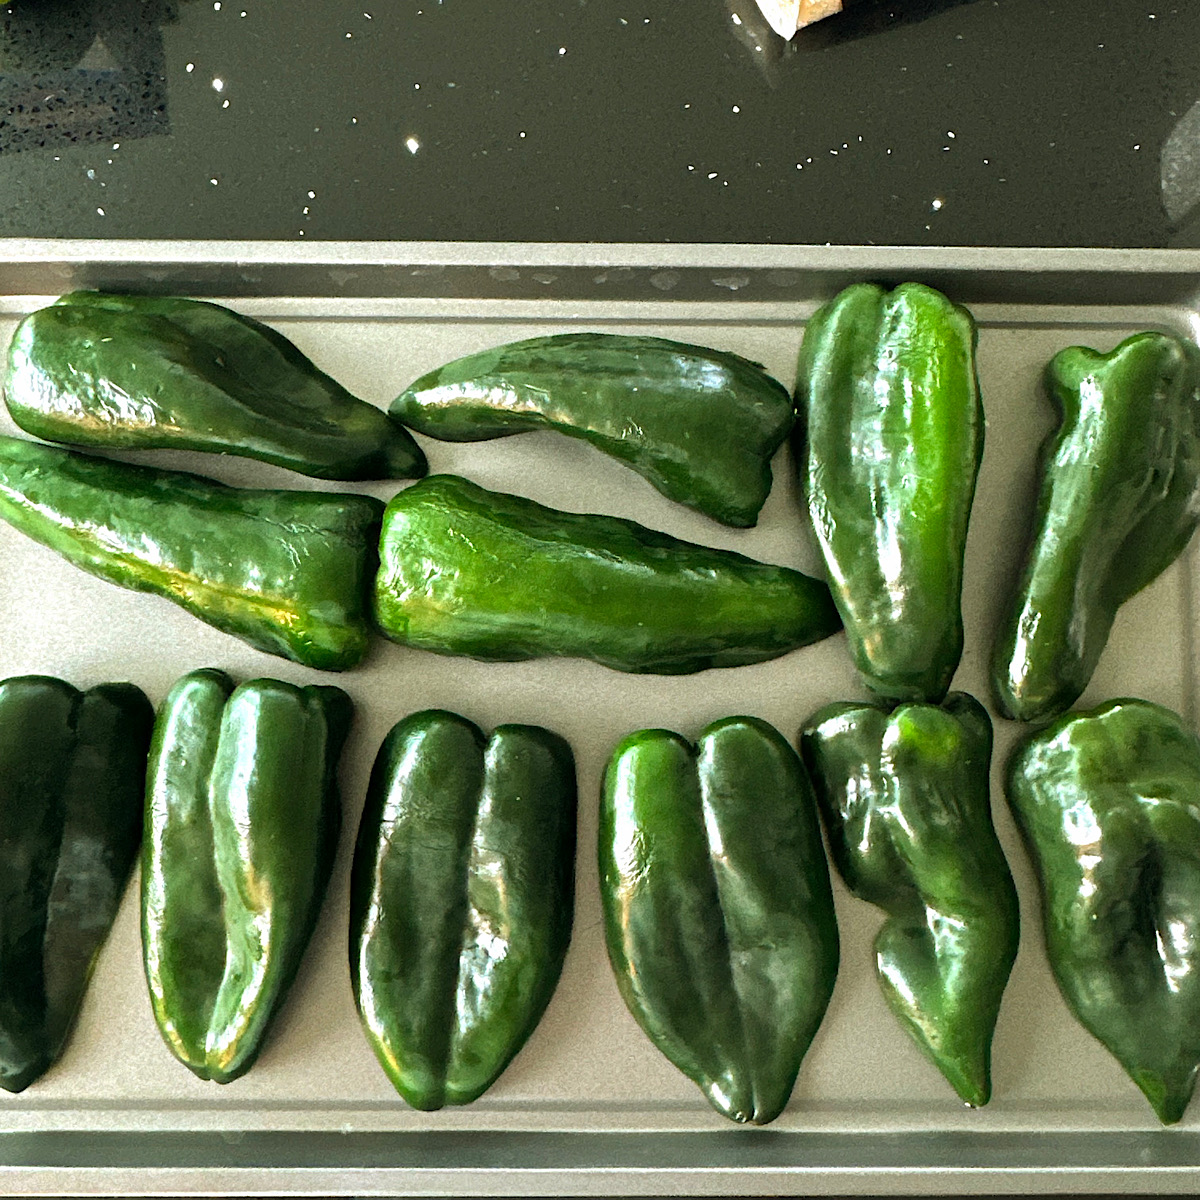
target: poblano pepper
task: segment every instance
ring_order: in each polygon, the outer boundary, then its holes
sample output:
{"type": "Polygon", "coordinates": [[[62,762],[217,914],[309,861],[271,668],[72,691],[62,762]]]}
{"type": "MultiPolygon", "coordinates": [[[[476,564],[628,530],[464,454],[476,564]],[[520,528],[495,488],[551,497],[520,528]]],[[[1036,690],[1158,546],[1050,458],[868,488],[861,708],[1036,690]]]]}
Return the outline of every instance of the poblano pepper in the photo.
{"type": "Polygon", "coordinates": [[[802,753],[813,780],[836,866],[853,894],[883,909],[887,917],[875,941],[877,974],[886,999],[900,1022],[968,1105],[981,1106],[990,1098],[990,1049],[1001,1000],[1018,948],[1019,916],[1015,887],[992,824],[989,791],[992,727],[984,708],[970,696],[954,692],[942,706],[903,704],[890,713],[876,706],[842,702],[819,710],[802,730],[802,753]]]}
{"type": "Polygon", "coordinates": [[[201,619],[261,650],[325,670],[344,670],[361,660],[368,646],[367,592],[376,559],[375,542],[383,504],[372,497],[321,492],[232,488],[201,476],[126,464],[16,438],[0,437],[0,518],[88,572],[125,587],[166,597],[201,619]]]}
{"type": "Polygon", "coordinates": [[[59,679],[25,675],[0,682],[0,986],[0,1087],[18,1093],[38,1078],[61,1054],[78,1012],[98,954],[117,913],[140,842],[142,795],[153,711],[145,695],[131,684],[102,684],[83,693],[59,679]]]}
{"type": "Polygon", "coordinates": [[[653,337],[583,332],[536,338],[504,345],[455,360],[419,378],[392,403],[390,414],[419,432],[448,441],[484,440],[546,427],[580,438],[636,470],[666,496],[732,526],[753,526],[772,486],[770,460],[792,428],[795,414],[787,391],[758,365],[737,355],[653,337]]]}
{"type": "Polygon", "coordinates": [[[978,331],[970,314],[933,289],[911,282],[890,292],[866,282],[848,287],[810,319],[805,330],[798,370],[796,453],[809,509],[854,660],[868,687],[884,699],[939,701],[946,693],[962,653],[961,587],[968,523],[985,436],[974,357],[978,331]]]}
{"type": "Polygon", "coordinates": [[[1119,1061],[1164,1123],[1179,1122],[1192,1094],[1200,1061],[1200,790],[1200,742],[1173,711],[1139,700],[1115,700],[1089,712],[1067,714],[1017,747],[1007,766],[1007,792],[1040,879],[1047,954],[1056,979],[1071,1012],[1119,1061]]]}
{"type": "Polygon", "coordinates": [[[431,476],[397,494],[384,515],[375,598],[375,619],[386,636],[404,644],[441,653],[511,661],[551,655],[588,658],[618,670],[675,674],[762,661],[830,635],[840,624],[826,584],[788,568],[760,563],[731,552],[687,543],[621,518],[556,511],[519,496],[491,492],[456,476],[431,476]]]}
{"type": "Polygon", "coordinates": [[[313,365],[290,341],[261,323],[215,304],[177,298],[74,292],[29,316],[18,326],[9,348],[5,395],[10,414],[23,430],[49,440],[105,448],[169,448],[221,452],[253,458],[319,478],[346,480],[419,477],[427,471],[425,457],[408,432],[374,406],[356,398],[313,365]]]}
{"type": "Polygon", "coordinates": [[[351,889],[350,952],[352,981],[364,1030],[384,1070],[407,1103],[424,1110],[471,1102],[487,1090],[532,1033],[555,989],[570,939],[573,912],[576,791],[574,759],[568,744],[554,733],[535,726],[501,725],[487,738],[475,724],[446,711],[426,711],[405,718],[390,732],[376,759],[357,843],[351,889]]]}
{"type": "Polygon", "coordinates": [[[1028,721],[1050,717],[1067,709],[1084,691],[1100,658],[1119,606],[1157,577],[1183,550],[1200,520],[1200,355],[1195,346],[1163,333],[1139,333],[1106,354],[1075,346],[1058,353],[1047,367],[1046,384],[1061,421],[1042,449],[1042,481],[1026,564],[994,651],[993,676],[998,702],[1006,716],[1028,721]]]}
{"type": "Polygon", "coordinates": [[[171,1052],[201,1078],[227,1083],[250,1069],[293,979],[318,916],[334,859],[341,817],[335,772],[351,718],[351,701],[340,689],[322,686],[297,687],[277,680],[258,679],[236,687],[225,673],[207,668],[182,677],[172,689],[156,717],[147,779],[141,892],[144,965],[155,1020],[171,1052]]]}
{"type": "Polygon", "coordinates": [[[657,1047],[701,1088],[713,1107],[735,1121],[762,1124],[773,1120],[786,1106],[801,1063],[826,1011],[838,969],[839,943],[829,878],[811,786],[798,756],[774,728],[753,718],[731,717],[708,726],[694,745],[673,732],[645,729],[619,743],[604,776],[599,833],[600,877],[608,952],[622,996],[637,1021],[657,1047]]]}

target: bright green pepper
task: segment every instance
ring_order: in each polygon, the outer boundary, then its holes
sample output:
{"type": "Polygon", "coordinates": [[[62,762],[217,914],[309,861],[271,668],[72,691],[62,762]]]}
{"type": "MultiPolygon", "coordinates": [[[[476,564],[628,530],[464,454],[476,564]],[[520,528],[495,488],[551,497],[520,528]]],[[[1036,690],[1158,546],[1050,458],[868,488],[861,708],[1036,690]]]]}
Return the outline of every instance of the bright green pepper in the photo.
{"type": "Polygon", "coordinates": [[[0,682],[0,1042],[0,1087],[18,1093],[35,1080],[59,1057],[68,1038],[98,954],[119,907],[140,839],[142,792],[153,711],[143,692],[129,684],[103,684],[84,693],[57,679],[29,675],[0,682]]]}
{"type": "Polygon", "coordinates": [[[487,738],[477,726],[454,714],[437,710],[417,713],[395,725],[377,756],[358,838],[351,889],[351,975],[364,1030],[384,1070],[407,1103],[424,1110],[469,1103],[488,1089],[531,1034],[555,990],[569,942],[573,915],[576,788],[574,757],[566,741],[539,726],[503,725],[487,738]]]}
{"type": "Polygon", "coordinates": [[[1007,792],[1040,878],[1047,954],[1062,994],[1073,1014],[1120,1062],[1165,1124],[1179,1122],[1192,1094],[1200,1064],[1200,756],[1200,741],[1171,710],[1140,700],[1115,700],[1089,712],[1067,714],[1017,747],[1007,766],[1007,792]]]}
{"type": "Polygon", "coordinates": [[[829,877],[811,786],[798,756],[774,728],[753,718],[731,717],[708,726],[694,745],[665,730],[643,730],[618,744],[604,777],[599,832],[600,877],[608,952],[622,996],[634,1017],[657,1047],[700,1087],[716,1110],[738,1122],[766,1123],[778,1116],[787,1103],[802,1060],[825,1014],[837,974],[839,945],[829,877]]]}
{"type": "Polygon", "coordinates": [[[375,560],[374,545],[383,504],[373,497],[308,491],[237,489],[200,476],[129,465],[16,438],[0,437],[0,517],[88,572],[125,587],[164,596],[206,622],[263,650],[324,670],[342,670],[360,661],[368,645],[367,590],[375,560]]]}
{"type": "Polygon", "coordinates": [[[236,687],[225,673],[207,668],[184,676],[172,689],[156,717],[147,779],[141,892],[144,965],[155,1019],[171,1052],[201,1078],[227,1083],[249,1070],[295,975],[319,912],[334,859],[341,817],[335,771],[351,719],[351,701],[339,688],[318,686],[300,687],[264,678],[236,687]]]}
{"type": "Polygon", "coordinates": [[[875,942],[877,976],[892,1012],[968,1105],[981,1106],[990,1098],[990,1050],[1001,999],[1018,949],[1019,917],[1015,887],[992,824],[989,793],[992,728],[985,709],[970,696],[955,692],[941,705],[903,704],[890,713],[876,706],[840,702],[819,710],[802,729],[802,756],[811,773],[835,864],[852,893],[888,914],[875,942]]]}
{"type": "Polygon", "coordinates": [[[985,435],[974,358],[977,334],[972,315],[929,287],[909,282],[889,293],[874,284],[853,284],[815,314],[806,325],[797,378],[797,454],[810,513],[855,662],[869,688],[885,699],[939,701],[946,693],[962,653],[961,589],[967,530],[985,435]]]}
{"type": "Polygon", "coordinates": [[[1106,356],[1079,346],[1061,351],[1048,365],[1045,381],[1061,422],[1043,447],[1041,488],[1026,564],[994,652],[993,676],[998,703],[1005,715],[1030,722],[1064,712],[1084,691],[1100,658],[1119,606],[1157,577],[1183,550],[1200,520],[1200,354],[1193,345],[1157,332],[1133,335],[1106,356]]]}
{"type": "Polygon", "coordinates": [[[753,526],[772,486],[770,460],[793,426],[794,410],[786,389],[756,364],[734,354],[652,337],[594,333],[571,333],[511,343],[461,358],[422,376],[392,403],[390,414],[424,435],[451,441],[484,440],[546,427],[582,439],[633,468],[667,497],[732,526],[753,526]]]}
{"type": "Polygon", "coordinates": [[[186,299],[76,292],[30,315],[17,328],[9,348],[5,396],[11,416],[23,430],[49,440],[106,448],[168,448],[222,452],[253,458],[319,478],[347,480],[420,477],[427,471],[425,457],[408,432],[374,406],[356,398],[318,369],[287,339],[260,323],[221,306],[186,299]]]}
{"type": "Polygon", "coordinates": [[[488,491],[456,476],[432,476],[397,494],[385,512],[375,595],[375,618],[386,636],[401,643],[441,653],[511,661],[553,655],[588,658],[618,670],[676,674],[763,661],[832,634],[839,625],[826,585],[791,569],[756,562],[738,554],[684,542],[623,519],[557,511],[520,497],[488,491]]]}

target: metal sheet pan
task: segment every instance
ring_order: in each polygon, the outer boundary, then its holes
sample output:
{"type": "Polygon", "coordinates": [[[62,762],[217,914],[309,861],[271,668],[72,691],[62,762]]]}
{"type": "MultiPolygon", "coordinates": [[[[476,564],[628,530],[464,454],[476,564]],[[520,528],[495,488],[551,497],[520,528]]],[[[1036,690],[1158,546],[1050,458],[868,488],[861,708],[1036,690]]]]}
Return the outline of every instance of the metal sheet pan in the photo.
{"type": "MultiPolygon", "coordinates": [[[[613,1194],[1200,1192],[1200,1114],[1165,1132],[1115,1062],[1068,1015],[1046,967],[1030,870],[994,780],[997,823],[1021,891],[1024,937],[994,1042],[994,1102],[967,1111],[891,1019],[874,981],[870,947],[880,914],[837,890],[843,964],[832,1004],[784,1116],[765,1131],[731,1128],[645,1039],[621,1004],[604,953],[596,888],[595,800],[606,755],[630,729],[657,724],[690,733],[723,714],[754,713],[791,735],[819,704],[862,695],[840,636],[770,663],[679,678],[630,677],[577,661],[485,664],[428,655],[379,642],[362,666],[337,678],[359,709],[342,776],[347,823],[327,906],[294,990],[254,1071],[225,1089],[198,1081],[172,1059],[155,1032],[141,974],[135,892],[127,896],[64,1058],[20,1097],[0,1096],[0,1191],[132,1194],[613,1194]],[[386,730],[405,713],[433,705],[456,709],[488,728],[505,720],[545,723],[567,736],[577,753],[581,800],[575,936],[560,988],[534,1037],[491,1092],[471,1107],[425,1115],[405,1108],[376,1065],[358,1028],[348,983],[346,923],[349,852],[371,761],[386,730]]],[[[964,604],[968,646],[955,685],[986,698],[986,656],[1031,514],[1035,450],[1053,419],[1038,385],[1042,365],[1059,348],[1080,341],[1104,350],[1138,328],[1200,331],[1200,254],[1189,252],[1015,251],[846,248],[0,242],[0,338],[25,313],[73,286],[117,287],[215,297],[276,326],[355,392],[382,405],[419,373],[452,356],[517,337],[582,328],[646,332],[734,350],[759,360],[790,385],[805,317],[852,279],[925,279],[972,307],[981,324],[979,368],[988,420],[987,443],[970,535],[964,604]]],[[[157,702],[180,673],[205,665],[299,681],[330,678],[254,651],[160,600],[114,589],[0,525],[0,675],[54,673],[81,685],[131,678],[157,702]]],[[[625,515],[680,536],[815,571],[819,561],[801,518],[789,451],[775,461],[776,484],[756,530],[730,531],[668,502],[638,477],[579,442],[542,433],[469,446],[425,442],[433,466],[560,507],[625,515]]],[[[1085,702],[1124,694],[1161,701],[1196,721],[1196,547],[1123,610],[1085,702]]],[[[332,487],[259,464],[182,453],[134,456],[258,486],[332,487]]],[[[1016,729],[998,722],[996,763],[1002,762],[1016,729]]],[[[368,484],[361,489],[388,498],[397,484],[368,484]]]]}

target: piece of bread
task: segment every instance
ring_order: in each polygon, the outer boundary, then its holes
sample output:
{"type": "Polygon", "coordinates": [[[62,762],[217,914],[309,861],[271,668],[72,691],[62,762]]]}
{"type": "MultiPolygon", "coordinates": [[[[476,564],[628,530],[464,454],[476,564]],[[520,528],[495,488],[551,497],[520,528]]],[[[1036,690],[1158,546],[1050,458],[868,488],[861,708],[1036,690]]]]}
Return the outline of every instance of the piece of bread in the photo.
{"type": "Polygon", "coordinates": [[[800,29],[814,22],[842,11],[843,5],[842,0],[757,0],[760,9],[772,29],[785,39],[789,39],[800,29]]]}

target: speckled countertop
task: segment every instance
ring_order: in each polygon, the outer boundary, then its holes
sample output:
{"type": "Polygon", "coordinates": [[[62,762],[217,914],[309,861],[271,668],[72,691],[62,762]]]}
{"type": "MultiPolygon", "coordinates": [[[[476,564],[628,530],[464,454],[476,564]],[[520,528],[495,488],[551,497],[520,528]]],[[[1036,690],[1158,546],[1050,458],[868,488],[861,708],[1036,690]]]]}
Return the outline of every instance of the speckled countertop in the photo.
{"type": "Polygon", "coordinates": [[[309,239],[659,241],[1101,246],[1198,246],[1200,236],[1200,5],[1139,0],[862,0],[783,45],[748,0],[347,0],[15,0],[5,11],[0,42],[0,236],[309,239]]]}

